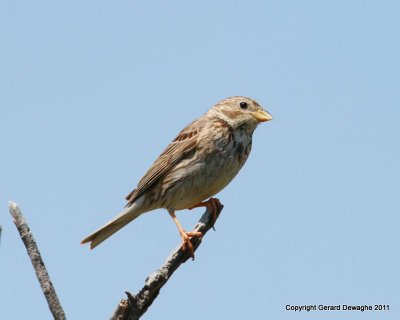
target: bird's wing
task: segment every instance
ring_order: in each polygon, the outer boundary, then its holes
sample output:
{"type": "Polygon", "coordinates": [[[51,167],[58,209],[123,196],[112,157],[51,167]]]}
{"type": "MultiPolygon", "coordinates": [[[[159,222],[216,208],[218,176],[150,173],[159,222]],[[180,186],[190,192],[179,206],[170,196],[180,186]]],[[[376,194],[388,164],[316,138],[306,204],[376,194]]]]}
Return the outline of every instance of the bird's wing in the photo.
{"type": "Polygon", "coordinates": [[[135,189],[125,198],[128,202],[126,206],[130,206],[138,198],[149,188],[155,183],[171,168],[181,159],[190,152],[195,149],[198,143],[199,132],[203,127],[203,121],[196,120],[184,128],[178,135],[161,154],[146,173],[140,181],[136,189],[135,189]]]}

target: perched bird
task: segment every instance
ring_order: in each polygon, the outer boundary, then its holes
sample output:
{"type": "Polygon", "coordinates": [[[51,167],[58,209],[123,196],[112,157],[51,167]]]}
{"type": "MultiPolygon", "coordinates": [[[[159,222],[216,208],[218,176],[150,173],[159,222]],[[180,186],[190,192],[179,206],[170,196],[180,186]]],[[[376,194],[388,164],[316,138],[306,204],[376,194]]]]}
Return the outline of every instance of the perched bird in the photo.
{"type": "Polygon", "coordinates": [[[143,213],[160,208],[166,208],[178,228],[182,241],[182,246],[184,250],[188,249],[191,256],[194,257],[193,248],[189,238],[202,236],[201,232],[188,232],[184,230],[175,215],[176,210],[188,209],[203,206],[214,208],[219,204],[219,200],[212,198],[207,201],[203,202],[223,189],[237,174],[247,159],[251,150],[253,133],[259,123],[271,120],[272,116],[266,111],[253,99],[241,96],[234,96],[221,101],[211,108],[202,116],[185,127],[161,154],[139,182],[137,186],[126,198],[128,202],[124,210],[112,220],[89,236],[82,240],[82,244],[89,243],[92,249],[143,213]]]}

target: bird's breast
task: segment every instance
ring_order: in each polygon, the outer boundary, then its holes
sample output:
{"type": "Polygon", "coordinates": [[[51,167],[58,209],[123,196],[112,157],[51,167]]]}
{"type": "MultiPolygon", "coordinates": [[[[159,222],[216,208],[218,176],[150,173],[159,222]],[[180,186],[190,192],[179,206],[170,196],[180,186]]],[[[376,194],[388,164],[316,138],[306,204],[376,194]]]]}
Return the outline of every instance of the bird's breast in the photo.
{"type": "Polygon", "coordinates": [[[229,184],[239,171],[247,159],[251,149],[251,136],[239,132],[233,134],[227,139],[216,139],[211,143],[201,145],[184,159],[166,175],[163,182],[162,199],[163,197],[164,207],[169,207],[178,210],[185,209],[194,205],[216,194],[229,184]]]}

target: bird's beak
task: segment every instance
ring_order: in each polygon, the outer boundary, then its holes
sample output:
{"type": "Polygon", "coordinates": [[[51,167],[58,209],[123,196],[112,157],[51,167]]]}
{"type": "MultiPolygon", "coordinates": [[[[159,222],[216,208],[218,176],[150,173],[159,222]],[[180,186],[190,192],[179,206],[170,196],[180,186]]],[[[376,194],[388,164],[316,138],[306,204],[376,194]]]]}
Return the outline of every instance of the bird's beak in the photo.
{"type": "Polygon", "coordinates": [[[255,117],[257,121],[262,122],[269,121],[273,119],[273,117],[267,111],[260,109],[262,110],[259,110],[252,112],[253,116],[255,117]]]}

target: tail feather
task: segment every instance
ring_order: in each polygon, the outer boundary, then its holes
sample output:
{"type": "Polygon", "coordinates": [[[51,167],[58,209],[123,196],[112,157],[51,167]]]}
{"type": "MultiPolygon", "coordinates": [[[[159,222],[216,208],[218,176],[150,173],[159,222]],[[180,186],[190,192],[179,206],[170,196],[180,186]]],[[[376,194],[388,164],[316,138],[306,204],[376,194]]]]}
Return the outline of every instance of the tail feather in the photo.
{"type": "Polygon", "coordinates": [[[130,222],[139,216],[142,212],[138,210],[137,206],[132,206],[127,208],[112,220],[102,227],[81,241],[81,244],[90,243],[90,249],[94,248],[130,222]]]}

